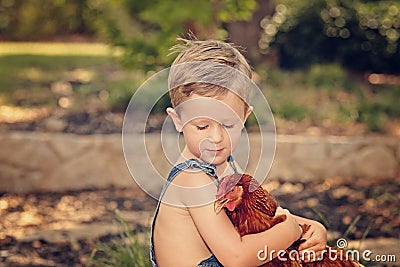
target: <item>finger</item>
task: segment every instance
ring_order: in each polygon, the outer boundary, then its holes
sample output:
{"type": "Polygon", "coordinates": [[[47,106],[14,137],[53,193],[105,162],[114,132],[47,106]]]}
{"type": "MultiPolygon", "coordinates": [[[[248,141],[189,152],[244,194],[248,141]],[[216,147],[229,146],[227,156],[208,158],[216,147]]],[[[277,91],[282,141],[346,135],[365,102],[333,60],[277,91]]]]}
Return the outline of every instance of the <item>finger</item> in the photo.
{"type": "Polygon", "coordinates": [[[304,242],[299,245],[299,250],[302,250],[309,249],[314,246],[318,244],[318,241],[312,238],[307,239],[307,238],[303,237],[302,238],[306,239],[304,242]]]}
{"type": "Polygon", "coordinates": [[[322,250],[323,252],[326,248],[321,246],[318,244],[313,246],[312,246],[305,249],[301,249],[301,251],[299,248],[299,252],[301,253],[307,251],[314,251],[316,253],[322,253],[322,250]]]}
{"type": "Polygon", "coordinates": [[[299,245],[299,250],[308,250],[313,249],[317,251],[319,251],[325,249],[325,246],[321,244],[321,243],[317,241],[319,240],[311,239],[299,245]]]}
{"type": "Polygon", "coordinates": [[[307,239],[307,240],[311,238],[311,237],[314,233],[315,232],[310,230],[308,231],[304,233],[303,233],[302,237],[303,239],[307,239]]]}
{"type": "Polygon", "coordinates": [[[307,262],[313,262],[322,260],[326,252],[323,251],[326,249],[317,251],[312,249],[307,250],[299,251],[299,254],[302,261],[307,262]]]}

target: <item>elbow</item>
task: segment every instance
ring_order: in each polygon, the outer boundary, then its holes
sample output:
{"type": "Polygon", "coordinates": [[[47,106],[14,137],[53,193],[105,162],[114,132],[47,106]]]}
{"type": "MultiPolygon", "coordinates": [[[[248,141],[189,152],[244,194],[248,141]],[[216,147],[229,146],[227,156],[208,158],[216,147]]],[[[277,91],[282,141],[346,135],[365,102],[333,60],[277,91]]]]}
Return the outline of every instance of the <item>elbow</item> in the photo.
{"type": "Polygon", "coordinates": [[[226,267],[238,267],[249,266],[249,259],[246,259],[245,255],[244,255],[242,250],[238,249],[237,250],[233,250],[229,253],[220,259],[219,260],[222,265],[226,267]]]}
{"type": "Polygon", "coordinates": [[[243,263],[238,260],[236,260],[233,258],[230,259],[224,262],[221,262],[222,265],[226,267],[242,267],[247,265],[245,264],[244,266],[243,263]]]}
{"type": "Polygon", "coordinates": [[[239,259],[237,256],[233,255],[226,256],[221,258],[218,258],[218,259],[223,266],[228,267],[235,267],[244,266],[239,264],[239,259]]]}

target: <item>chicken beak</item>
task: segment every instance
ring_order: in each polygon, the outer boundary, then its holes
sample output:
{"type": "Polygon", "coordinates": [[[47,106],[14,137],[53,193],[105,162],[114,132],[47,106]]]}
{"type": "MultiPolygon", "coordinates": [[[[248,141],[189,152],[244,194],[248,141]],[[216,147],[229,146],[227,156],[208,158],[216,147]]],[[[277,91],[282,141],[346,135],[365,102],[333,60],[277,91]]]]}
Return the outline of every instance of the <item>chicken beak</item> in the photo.
{"type": "Polygon", "coordinates": [[[217,200],[214,202],[214,210],[217,215],[221,210],[222,210],[224,206],[224,205],[230,200],[226,198],[222,198],[217,200]]]}

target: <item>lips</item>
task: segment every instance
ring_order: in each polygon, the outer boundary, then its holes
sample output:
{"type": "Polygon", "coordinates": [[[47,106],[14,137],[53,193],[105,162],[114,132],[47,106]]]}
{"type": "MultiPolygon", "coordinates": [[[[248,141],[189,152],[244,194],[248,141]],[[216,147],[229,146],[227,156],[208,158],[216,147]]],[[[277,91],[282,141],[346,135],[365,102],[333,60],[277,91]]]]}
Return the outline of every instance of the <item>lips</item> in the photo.
{"type": "Polygon", "coordinates": [[[207,152],[215,154],[219,154],[223,152],[224,150],[224,148],[220,148],[222,149],[206,149],[207,152]]]}

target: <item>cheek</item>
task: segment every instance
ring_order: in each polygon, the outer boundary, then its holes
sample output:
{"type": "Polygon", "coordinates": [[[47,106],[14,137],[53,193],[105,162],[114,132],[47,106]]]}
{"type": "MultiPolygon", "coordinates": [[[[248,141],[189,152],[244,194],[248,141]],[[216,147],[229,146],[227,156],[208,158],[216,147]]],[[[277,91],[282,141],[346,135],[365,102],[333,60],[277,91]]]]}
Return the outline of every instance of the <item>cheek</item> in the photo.
{"type": "Polygon", "coordinates": [[[184,129],[183,133],[184,135],[186,144],[190,150],[191,151],[196,153],[200,153],[199,152],[202,147],[204,147],[204,140],[206,140],[203,135],[199,134],[199,132],[191,129],[190,130],[186,129],[187,130],[184,129]]]}
{"type": "Polygon", "coordinates": [[[241,135],[241,130],[236,129],[232,129],[227,131],[228,135],[228,139],[230,140],[230,144],[233,150],[236,148],[239,142],[241,135]]]}

